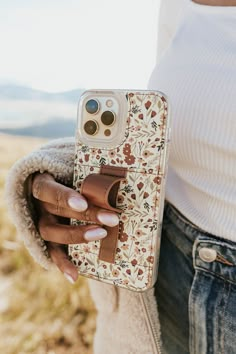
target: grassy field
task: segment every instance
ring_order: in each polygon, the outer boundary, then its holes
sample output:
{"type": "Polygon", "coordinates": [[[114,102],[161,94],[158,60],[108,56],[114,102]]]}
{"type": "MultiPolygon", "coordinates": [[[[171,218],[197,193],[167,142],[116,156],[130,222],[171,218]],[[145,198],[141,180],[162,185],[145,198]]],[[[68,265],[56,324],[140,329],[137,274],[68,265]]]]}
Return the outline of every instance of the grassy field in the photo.
{"type": "Polygon", "coordinates": [[[7,215],[3,197],[3,189],[8,169],[16,160],[42,144],[43,140],[27,138],[12,137],[0,135],[0,353],[9,354],[24,354],[28,353],[41,354],[92,354],[91,349],[95,327],[96,312],[88,291],[86,280],[81,277],[76,285],[71,285],[60,272],[49,272],[44,270],[34,262],[25,249],[7,215]]]}

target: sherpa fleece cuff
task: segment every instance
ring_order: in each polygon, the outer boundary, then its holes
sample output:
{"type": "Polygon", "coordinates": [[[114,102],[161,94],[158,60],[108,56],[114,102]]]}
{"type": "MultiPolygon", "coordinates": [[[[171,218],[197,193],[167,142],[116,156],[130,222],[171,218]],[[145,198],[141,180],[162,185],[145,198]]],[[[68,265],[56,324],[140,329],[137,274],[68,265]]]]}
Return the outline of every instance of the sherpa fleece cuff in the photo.
{"type": "Polygon", "coordinates": [[[65,138],[63,139],[58,139],[44,145],[39,149],[34,151],[16,162],[9,171],[6,182],[5,191],[5,195],[8,208],[12,221],[15,225],[18,232],[21,236],[24,242],[26,247],[37,263],[47,269],[53,268],[53,264],[47,253],[45,243],[38,232],[34,220],[34,212],[32,204],[28,194],[30,180],[30,176],[37,172],[47,172],[54,176],[55,179],[65,185],[72,186],[73,174],[74,148],[74,138],[65,138]]]}

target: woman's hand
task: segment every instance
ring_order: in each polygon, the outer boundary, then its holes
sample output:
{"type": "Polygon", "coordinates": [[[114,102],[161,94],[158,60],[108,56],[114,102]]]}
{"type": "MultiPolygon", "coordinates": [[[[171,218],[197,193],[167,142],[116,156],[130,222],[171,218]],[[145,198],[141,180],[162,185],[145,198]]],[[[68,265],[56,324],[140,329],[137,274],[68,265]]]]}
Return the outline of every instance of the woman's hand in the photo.
{"type": "Polygon", "coordinates": [[[86,243],[90,241],[99,240],[107,236],[107,232],[101,225],[114,226],[119,223],[119,218],[115,213],[93,206],[89,206],[85,198],[77,192],[55,181],[53,177],[47,173],[42,174],[36,174],[33,180],[32,187],[32,193],[37,202],[37,208],[39,212],[39,222],[38,226],[41,237],[47,242],[48,251],[52,260],[63,273],[70,282],[75,282],[78,277],[78,272],[76,267],[68,258],[64,245],[73,244],[86,243]],[[90,225],[83,225],[77,226],[69,225],[69,218],[94,222],[96,224],[90,225]],[[60,223],[61,218],[68,218],[67,224],[60,223]]]}

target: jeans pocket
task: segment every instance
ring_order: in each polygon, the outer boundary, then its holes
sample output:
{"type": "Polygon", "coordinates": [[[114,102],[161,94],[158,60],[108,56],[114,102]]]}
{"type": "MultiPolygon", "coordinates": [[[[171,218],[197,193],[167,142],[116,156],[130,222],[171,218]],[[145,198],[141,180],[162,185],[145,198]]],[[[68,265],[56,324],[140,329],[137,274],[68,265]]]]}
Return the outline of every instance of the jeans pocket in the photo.
{"type": "MultiPolygon", "coordinates": [[[[211,239],[211,243],[203,245],[218,251],[214,261],[209,259],[204,262],[199,255],[199,248],[195,246],[194,260],[195,273],[191,288],[189,299],[189,329],[190,333],[189,338],[190,354],[236,354],[236,284],[234,281],[236,270],[234,259],[232,257],[232,248],[228,248],[220,242],[213,244],[211,239]],[[224,253],[219,254],[218,250],[224,249],[224,253]]],[[[208,255],[213,255],[213,252],[208,255]]],[[[194,243],[197,244],[199,240],[194,243]]]]}

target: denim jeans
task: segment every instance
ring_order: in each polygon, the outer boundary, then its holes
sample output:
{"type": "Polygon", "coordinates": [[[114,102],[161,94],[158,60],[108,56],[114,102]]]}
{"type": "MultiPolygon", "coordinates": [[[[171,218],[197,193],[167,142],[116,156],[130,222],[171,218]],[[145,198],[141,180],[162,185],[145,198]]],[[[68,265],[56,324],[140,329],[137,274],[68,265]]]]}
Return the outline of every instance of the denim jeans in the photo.
{"type": "Polygon", "coordinates": [[[157,299],[162,333],[163,354],[236,354],[236,243],[209,234],[199,229],[188,221],[170,204],[166,204],[164,216],[160,258],[158,279],[155,288],[155,295],[157,299]]]}

